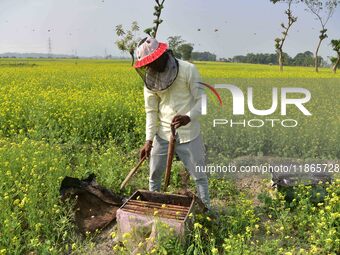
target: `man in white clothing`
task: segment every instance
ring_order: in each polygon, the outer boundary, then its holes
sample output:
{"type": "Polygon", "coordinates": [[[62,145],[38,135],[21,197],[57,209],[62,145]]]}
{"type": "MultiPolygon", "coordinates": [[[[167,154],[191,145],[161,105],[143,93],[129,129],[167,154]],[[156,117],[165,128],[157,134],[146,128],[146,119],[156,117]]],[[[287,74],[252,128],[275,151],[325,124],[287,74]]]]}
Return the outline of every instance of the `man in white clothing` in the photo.
{"type": "Polygon", "coordinates": [[[137,60],[134,66],[144,81],[144,93],[146,117],[146,141],[140,152],[140,157],[150,157],[150,171],[149,188],[152,192],[160,190],[162,176],[164,173],[166,166],[168,146],[171,135],[171,126],[175,127],[177,132],[175,152],[183,163],[196,183],[199,196],[205,205],[210,209],[210,204],[208,188],[208,180],[206,174],[196,170],[196,166],[205,166],[205,152],[204,147],[200,133],[200,125],[198,118],[201,114],[201,101],[202,89],[199,83],[200,78],[196,68],[193,64],[175,58],[165,43],[158,42],[156,39],[149,37],[144,39],[138,44],[137,53],[137,60]]]}

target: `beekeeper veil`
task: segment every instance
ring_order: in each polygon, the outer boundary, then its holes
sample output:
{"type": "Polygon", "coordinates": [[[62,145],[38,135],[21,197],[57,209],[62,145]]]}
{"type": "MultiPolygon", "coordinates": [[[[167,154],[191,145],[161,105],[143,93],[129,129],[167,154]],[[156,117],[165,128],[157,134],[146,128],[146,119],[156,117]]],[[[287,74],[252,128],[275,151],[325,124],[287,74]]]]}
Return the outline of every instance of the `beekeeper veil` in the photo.
{"type": "Polygon", "coordinates": [[[173,55],[171,50],[169,50],[167,44],[160,42],[153,38],[147,37],[140,41],[137,48],[137,60],[134,66],[136,70],[143,80],[147,88],[155,92],[161,91],[166,89],[170,87],[173,83],[177,77],[178,73],[178,61],[173,55]]]}

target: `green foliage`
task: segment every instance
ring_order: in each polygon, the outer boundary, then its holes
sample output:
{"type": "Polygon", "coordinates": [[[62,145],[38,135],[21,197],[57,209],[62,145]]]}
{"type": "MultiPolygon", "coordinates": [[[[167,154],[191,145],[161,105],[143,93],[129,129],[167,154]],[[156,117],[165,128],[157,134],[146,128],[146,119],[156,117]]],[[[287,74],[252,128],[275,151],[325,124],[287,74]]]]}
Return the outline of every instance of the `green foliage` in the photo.
{"type": "Polygon", "coordinates": [[[156,38],[157,33],[159,26],[163,21],[160,17],[163,9],[164,8],[164,4],[165,0],[160,0],[162,1],[156,0],[155,0],[156,4],[154,7],[154,11],[153,16],[154,14],[155,18],[153,21],[154,26],[146,29],[144,31],[145,33],[154,38],[156,38]]]}
{"type": "MultiPolygon", "coordinates": [[[[240,121],[260,118],[246,110],[245,115],[240,117],[232,115],[231,105],[232,99],[229,91],[219,90],[223,102],[227,102],[222,107],[218,106],[214,97],[208,98],[208,114],[201,118],[201,125],[208,149],[208,157],[214,162],[215,157],[221,154],[228,159],[248,155],[258,155],[300,158],[320,158],[337,159],[340,155],[340,151],[337,145],[338,136],[336,132],[338,123],[334,118],[336,111],[334,107],[337,103],[336,95],[339,90],[340,79],[320,79],[322,74],[329,71],[325,69],[317,76],[312,76],[313,70],[308,68],[286,67],[287,75],[276,73],[274,67],[254,65],[242,65],[232,64],[210,63],[206,66],[203,62],[196,65],[205,81],[211,84],[236,84],[246,96],[248,86],[254,87],[254,104],[257,109],[267,109],[271,106],[272,94],[272,87],[280,88],[299,85],[309,90],[314,97],[306,106],[311,112],[314,117],[310,118],[304,115],[295,107],[290,108],[289,118],[295,119],[299,122],[296,128],[288,129],[279,125],[275,127],[267,126],[257,129],[248,126],[236,125],[230,128],[230,120],[240,121]],[[212,129],[213,119],[229,119],[228,125],[219,125],[212,129]],[[267,71],[254,73],[252,71],[261,67],[267,71]],[[320,123],[328,123],[328,132],[323,132],[324,126],[320,123]],[[315,135],[320,132],[324,135],[315,135]],[[295,74],[291,73],[295,69],[295,74]],[[245,78],[237,78],[242,76],[245,78]]],[[[284,119],[288,116],[281,116],[279,109],[269,118],[284,119]]]]}
{"type": "Polygon", "coordinates": [[[336,69],[340,66],[340,40],[333,39],[332,41],[331,39],[331,45],[333,49],[337,54],[337,57],[333,57],[332,56],[331,61],[333,65],[333,72],[336,73],[336,69]]]}
{"type": "Polygon", "coordinates": [[[216,61],[217,56],[215,54],[208,52],[192,52],[191,57],[193,61],[216,61]]]}
{"type": "Polygon", "coordinates": [[[138,43],[141,40],[136,35],[140,28],[139,27],[137,22],[133,21],[131,25],[131,29],[127,31],[126,32],[121,24],[120,24],[116,26],[115,31],[116,29],[116,35],[121,39],[119,39],[115,42],[117,46],[121,51],[129,53],[132,59],[132,66],[134,62],[134,53],[138,43]]]}
{"type": "Polygon", "coordinates": [[[336,40],[337,39],[332,39],[331,42],[332,49],[339,54],[340,50],[340,39],[336,40]]]}
{"type": "MultiPolygon", "coordinates": [[[[278,54],[260,53],[249,53],[245,56],[239,55],[238,56],[234,56],[231,60],[231,62],[242,63],[265,64],[278,64],[277,55],[278,54]]],[[[289,56],[287,53],[283,53],[283,57],[285,65],[290,66],[313,66],[314,64],[314,57],[312,52],[308,51],[307,51],[303,53],[299,53],[294,57],[289,56]]],[[[320,56],[317,58],[319,59],[319,63],[321,63],[321,67],[325,65],[325,63],[324,59],[320,56]]]]}
{"type": "MultiPolygon", "coordinates": [[[[161,243],[161,247],[156,246],[149,254],[195,254],[199,255],[230,254],[321,254],[335,254],[339,248],[340,235],[336,232],[339,225],[339,190],[337,186],[339,182],[327,185],[327,194],[323,203],[314,204],[310,202],[310,186],[300,186],[296,188],[296,198],[294,202],[294,210],[289,207],[281,194],[269,188],[264,188],[261,197],[261,204],[255,207],[251,200],[245,197],[245,193],[233,196],[231,200],[220,206],[218,219],[214,219],[206,214],[189,215],[193,221],[192,231],[188,238],[185,246],[178,245],[172,237],[161,243]],[[166,245],[166,250],[162,249],[166,245]]],[[[170,231],[164,229],[164,235],[170,231]]]]}
{"type": "Polygon", "coordinates": [[[193,45],[188,43],[183,43],[185,44],[181,44],[178,48],[177,51],[180,52],[181,55],[183,60],[190,60],[191,58],[191,54],[193,50],[193,45]]]}
{"type": "Polygon", "coordinates": [[[314,62],[313,52],[307,51],[303,53],[299,53],[294,57],[293,61],[294,65],[299,66],[313,66],[314,62]]]}
{"type": "Polygon", "coordinates": [[[197,213],[189,215],[189,220],[193,222],[186,237],[186,243],[182,242],[172,234],[172,229],[163,224],[157,224],[157,236],[149,237],[138,242],[134,237],[133,233],[123,235],[122,244],[114,245],[113,250],[122,254],[130,254],[134,247],[138,246],[138,251],[142,254],[207,255],[228,254],[287,254],[336,254],[339,248],[340,237],[337,229],[339,225],[339,180],[331,184],[326,184],[327,193],[323,202],[315,204],[311,203],[311,186],[299,186],[295,188],[296,199],[292,200],[294,210],[286,202],[282,194],[268,187],[263,187],[262,192],[259,196],[260,204],[255,206],[251,200],[247,198],[247,194],[243,193],[231,196],[229,200],[215,208],[218,212],[218,219],[214,218],[208,214],[197,213]],[[151,240],[155,245],[147,251],[146,246],[151,240]]]}
{"type": "Polygon", "coordinates": [[[169,38],[168,36],[168,41],[169,47],[173,52],[175,56],[175,57],[186,60],[190,60],[193,49],[193,44],[189,43],[185,43],[187,42],[181,38],[183,37],[179,36],[170,36],[169,38]]]}
{"type": "MultiPolygon", "coordinates": [[[[333,65],[334,64],[337,62],[338,58],[336,57],[331,57],[330,59],[333,65]]],[[[339,67],[338,65],[337,67],[339,67]]]]}
{"type": "MultiPolygon", "coordinates": [[[[261,194],[260,200],[264,202],[261,208],[263,216],[271,216],[267,218],[263,225],[266,231],[272,238],[278,238],[282,239],[281,246],[277,251],[282,251],[301,252],[301,254],[318,254],[316,253],[334,254],[339,247],[339,235],[335,234],[338,223],[334,223],[339,216],[335,213],[339,205],[335,205],[339,198],[339,190],[337,186],[339,182],[337,180],[335,183],[326,185],[327,194],[324,198],[324,202],[314,203],[310,200],[313,195],[313,188],[310,186],[297,186],[294,190],[295,197],[290,205],[287,204],[282,194],[278,192],[269,192],[261,194]]],[[[321,193],[316,193],[315,196],[321,196],[321,193]]]]}
{"type": "Polygon", "coordinates": [[[67,253],[71,248],[71,244],[76,245],[81,241],[76,237],[74,228],[72,224],[72,214],[69,206],[63,206],[59,199],[59,186],[63,176],[71,174],[71,168],[67,164],[66,156],[62,154],[62,150],[60,146],[53,146],[41,141],[36,141],[21,137],[22,140],[12,142],[7,139],[1,138],[0,157],[1,178],[0,191],[0,205],[2,209],[0,215],[1,224],[0,227],[0,250],[6,250],[0,254],[27,254],[34,251],[39,253],[54,254],[67,253]],[[68,244],[69,248],[65,245],[68,244]]]}
{"type": "Polygon", "coordinates": [[[178,49],[181,44],[185,43],[185,39],[184,41],[181,36],[171,36],[167,38],[169,46],[169,47],[173,52],[175,56],[175,57],[179,58],[183,57],[182,56],[178,49]]]}
{"type": "Polygon", "coordinates": [[[320,32],[319,39],[322,40],[326,39],[328,36],[326,33],[327,31],[327,29],[324,29],[320,30],[320,32]]]}

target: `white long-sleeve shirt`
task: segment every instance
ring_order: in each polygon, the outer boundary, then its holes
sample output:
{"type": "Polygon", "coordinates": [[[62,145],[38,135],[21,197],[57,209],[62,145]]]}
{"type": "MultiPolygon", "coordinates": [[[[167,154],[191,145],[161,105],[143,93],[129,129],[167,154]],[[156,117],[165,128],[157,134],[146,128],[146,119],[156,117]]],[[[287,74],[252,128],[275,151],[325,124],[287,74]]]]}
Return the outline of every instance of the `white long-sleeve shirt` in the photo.
{"type": "Polygon", "coordinates": [[[152,140],[157,133],[162,139],[170,141],[171,131],[170,125],[174,116],[177,115],[185,115],[189,116],[191,120],[188,124],[177,129],[180,143],[188,142],[196,138],[200,132],[200,126],[198,118],[201,114],[201,96],[204,90],[199,83],[200,79],[199,73],[194,65],[186,61],[178,60],[179,66],[178,76],[172,85],[166,90],[158,92],[154,92],[148,89],[144,85],[144,93],[146,117],[146,140],[152,140]]]}

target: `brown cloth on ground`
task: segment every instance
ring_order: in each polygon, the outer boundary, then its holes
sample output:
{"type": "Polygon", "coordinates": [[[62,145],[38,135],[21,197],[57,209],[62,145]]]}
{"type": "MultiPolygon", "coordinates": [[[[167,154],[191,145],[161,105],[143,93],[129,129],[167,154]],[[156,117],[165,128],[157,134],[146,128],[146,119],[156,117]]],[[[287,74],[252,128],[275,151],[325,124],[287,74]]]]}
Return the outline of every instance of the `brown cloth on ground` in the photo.
{"type": "Polygon", "coordinates": [[[101,229],[105,227],[114,220],[116,219],[116,211],[119,209],[123,202],[123,198],[102,187],[96,183],[94,173],[85,179],[80,180],[76,178],[66,176],[61,183],[60,192],[62,201],[65,201],[67,198],[76,199],[74,210],[75,210],[75,223],[79,229],[80,232],[84,234],[87,232],[93,232],[98,229],[101,229]]]}

